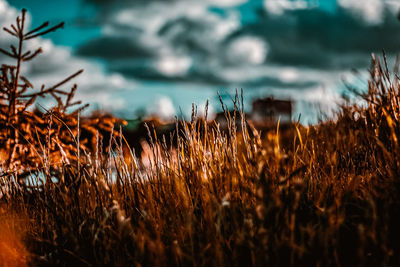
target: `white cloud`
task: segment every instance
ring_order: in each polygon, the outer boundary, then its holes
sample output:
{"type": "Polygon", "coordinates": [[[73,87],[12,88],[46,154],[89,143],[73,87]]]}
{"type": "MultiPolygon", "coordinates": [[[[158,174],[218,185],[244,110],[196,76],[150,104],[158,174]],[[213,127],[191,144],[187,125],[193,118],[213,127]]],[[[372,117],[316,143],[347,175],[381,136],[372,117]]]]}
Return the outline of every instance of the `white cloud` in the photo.
{"type": "Polygon", "coordinates": [[[267,56],[268,52],[268,47],[266,43],[262,40],[256,37],[247,36],[238,38],[231,43],[228,49],[228,59],[238,64],[251,64],[258,65],[263,63],[267,56]]]}
{"type": "Polygon", "coordinates": [[[160,55],[167,53],[171,54],[175,49],[173,42],[177,35],[187,35],[195,41],[201,43],[206,49],[217,50],[219,43],[225,40],[228,35],[240,28],[240,17],[238,11],[230,9],[223,17],[209,10],[210,6],[229,6],[246,2],[242,0],[216,0],[194,1],[189,0],[187,1],[175,1],[164,3],[159,1],[151,2],[141,5],[133,3],[129,6],[111,12],[104,18],[103,33],[107,36],[123,35],[130,38],[141,45],[152,48],[160,55]]]}
{"type": "Polygon", "coordinates": [[[388,9],[392,14],[398,14],[398,13],[400,9],[400,1],[396,0],[386,0],[385,2],[388,9]]]}
{"type": "Polygon", "coordinates": [[[372,24],[380,24],[383,20],[386,2],[382,0],[361,0],[363,1],[355,0],[338,0],[338,4],[343,8],[348,10],[356,15],[360,16],[365,22],[372,24]]]}
{"type": "Polygon", "coordinates": [[[309,5],[308,1],[302,0],[264,0],[264,7],[268,13],[275,15],[282,15],[287,11],[299,9],[305,9],[309,7],[309,5]]]}
{"type": "Polygon", "coordinates": [[[184,76],[188,71],[192,63],[191,58],[183,56],[185,57],[166,57],[162,58],[157,62],[156,67],[161,73],[167,76],[184,76]]]}
{"type": "Polygon", "coordinates": [[[214,32],[217,41],[223,40],[231,33],[238,29],[239,29],[240,25],[239,20],[239,16],[237,13],[231,12],[233,13],[230,13],[229,17],[223,20],[215,16],[210,16],[210,25],[215,23],[214,32]]]}
{"type": "Polygon", "coordinates": [[[244,3],[248,1],[246,0],[206,0],[206,2],[210,2],[208,3],[215,6],[226,7],[230,7],[239,5],[244,3]]]}
{"type": "Polygon", "coordinates": [[[165,96],[158,96],[155,101],[155,102],[150,105],[147,108],[149,114],[155,115],[159,118],[165,121],[168,121],[172,119],[176,116],[176,112],[172,101],[169,97],[165,96]]]}
{"type": "Polygon", "coordinates": [[[301,79],[300,74],[300,72],[294,68],[289,67],[287,68],[282,68],[280,72],[279,71],[278,76],[283,82],[292,83],[298,81],[301,79]]]}
{"type": "MultiPolygon", "coordinates": [[[[8,3],[4,0],[0,0],[0,24],[3,25],[5,24],[6,25],[10,24],[10,22],[14,22],[16,17],[18,14],[17,10],[14,8],[10,7],[8,3]]],[[[28,16],[28,20],[29,22],[29,18],[28,16]]]]}

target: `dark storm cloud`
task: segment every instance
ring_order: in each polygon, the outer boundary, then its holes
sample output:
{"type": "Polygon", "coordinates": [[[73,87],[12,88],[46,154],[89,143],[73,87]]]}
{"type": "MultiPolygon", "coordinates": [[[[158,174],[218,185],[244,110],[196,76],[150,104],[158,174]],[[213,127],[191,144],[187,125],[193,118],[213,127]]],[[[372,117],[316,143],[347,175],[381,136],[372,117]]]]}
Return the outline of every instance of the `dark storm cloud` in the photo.
{"type": "Polygon", "coordinates": [[[399,51],[400,43],[400,23],[393,14],[386,10],[383,22],[376,25],[366,23],[342,8],[335,13],[329,13],[322,10],[314,9],[297,10],[286,12],[284,16],[276,16],[263,12],[258,22],[245,26],[237,32],[232,34],[231,38],[251,33],[264,39],[268,42],[270,48],[269,61],[275,63],[328,69],[333,68],[339,69],[364,67],[368,65],[370,52],[378,52],[384,49],[391,54],[399,51]]]}
{"type": "Polygon", "coordinates": [[[146,66],[146,64],[139,64],[127,66],[118,66],[117,64],[113,64],[110,68],[111,71],[120,73],[128,77],[136,78],[146,80],[163,81],[186,82],[191,82],[199,84],[205,84],[214,86],[218,86],[227,85],[226,81],[217,76],[212,73],[191,72],[185,75],[186,76],[176,75],[177,76],[171,75],[167,76],[150,66],[146,66]]]}
{"type": "Polygon", "coordinates": [[[78,54],[87,56],[103,58],[103,59],[110,60],[126,59],[127,60],[148,58],[152,58],[155,54],[153,52],[145,47],[140,45],[136,42],[129,38],[123,36],[113,37],[102,36],[98,38],[90,41],[84,45],[80,47],[77,51],[78,54]]]}
{"type": "Polygon", "coordinates": [[[286,82],[281,80],[281,79],[274,77],[264,77],[262,78],[245,81],[244,83],[240,84],[241,86],[246,88],[251,87],[249,88],[259,87],[266,84],[274,88],[291,89],[303,90],[304,89],[317,87],[318,86],[318,82],[314,81],[304,81],[286,82]]]}

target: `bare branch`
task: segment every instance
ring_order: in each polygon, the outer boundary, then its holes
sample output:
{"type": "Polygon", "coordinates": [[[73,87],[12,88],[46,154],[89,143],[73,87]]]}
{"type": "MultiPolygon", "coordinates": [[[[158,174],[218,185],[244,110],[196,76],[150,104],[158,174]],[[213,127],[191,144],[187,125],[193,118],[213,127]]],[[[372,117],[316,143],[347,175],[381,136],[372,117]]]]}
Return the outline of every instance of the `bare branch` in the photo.
{"type": "Polygon", "coordinates": [[[17,56],[18,53],[16,47],[14,45],[10,45],[10,47],[14,55],[17,56]]]}
{"type": "Polygon", "coordinates": [[[0,47],[0,52],[8,56],[13,58],[17,58],[17,55],[13,54],[12,54],[9,52],[1,48],[0,47]]]}
{"type": "Polygon", "coordinates": [[[30,31],[23,36],[26,37],[36,32],[37,32],[46,27],[50,24],[49,23],[48,21],[44,22],[43,24],[36,28],[30,31]]]}
{"type": "Polygon", "coordinates": [[[23,76],[20,76],[21,79],[28,87],[33,88],[35,88],[33,86],[27,78],[23,76]]]}
{"type": "Polygon", "coordinates": [[[44,31],[36,34],[24,37],[24,40],[28,40],[33,38],[47,34],[47,33],[55,31],[60,28],[63,28],[65,23],[63,22],[61,22],[61,23],[55,26],[50,28],[50,29],[44,31]]]}
{"type": "Polygon", "coordinates": [[[43,86],[42,89],[40,92],[26,95],[21,95],[20,97],[24,98],[31,97],[37,94],[40,95],[44,95],[48,93],[53,92],[55,89],[71,80],[72,79],[79,75],[83,72],[83,69],[82,69],[71,75],[62,81],[51,87],[46,89],[43,89],[43,86]]]}
{"type": "Polygon", "coordinates": [[[18,33],[19,33],[18,29],[13,25],[11,25],[12,28],[15,32],[17,37],[18,37],[18,33]]]}
{"type": "Polygon", "coordinates": [[[3,27],[3,30],[12,35],[16,37],[17,37],[17,34],[14,32],[13,32],[9,29],[5,27],[3,27]]]}
{"type": "Polygon", "coordinates": [[[43,52],[42,49],[43,48],[39,48],[31,55],[29,55],[29,54],[25,56],[22,56],[22,60],[24,61],[28,61],[34,58],[35,57],[39,54],[43,52]]]}

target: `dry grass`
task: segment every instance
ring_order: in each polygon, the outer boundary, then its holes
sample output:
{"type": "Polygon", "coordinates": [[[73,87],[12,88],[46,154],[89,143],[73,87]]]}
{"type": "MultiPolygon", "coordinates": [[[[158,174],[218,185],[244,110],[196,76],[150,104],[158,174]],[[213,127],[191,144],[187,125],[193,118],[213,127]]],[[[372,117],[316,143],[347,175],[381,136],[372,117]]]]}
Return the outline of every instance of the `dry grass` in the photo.
{"type": "MultiPolygon", "coordinates": [[[[150,133],[151,141],[143,153],[148,156],[146,163],[126,146],[122,136],[110,138],[109,149],[81,150],[79,161],[70,164],[66,162],[50,169],[51,163],[45,156],[42,168],[33,170],[27,185],[20,183],[17,172],[1,176],[2,207],[18,214],[17,218],[29,218],[24,223],[24,231],[8,231],[15,245],[12,249],[25,256],[31,265],[60,266],[163,266],[167,265],[222,266],[395,266],[400,264],[400,142],[400,123],[399,119],[400,79],[390,77],[385,62],[382,66],[374,57],[368,91],[361,96],[366,105],[348,104],[342,107],[337,119],[308,127],[297,125],[282,133],[278,128],[263,135],[247,126],[245,118],[241,117],[240,129],[236,128],[237,123],[228,118],[230,129],[224,133],[215,125],[208,125],[194,119],[191,123],[182,122],[184,130],[174,133],[175,146],[166,143],[164,138],[150,133]]],[[[18,225],[12,217],[6,222],[10,225],[18,225]]],[[[244,108],[236,98],[238,113],[244,108]]]]}
{"type": "Polygon", "coordinates": [[[24,240],[31,255],[31,263],[42,265],[158,265],[221,265],[326,266],[330,265],[361,266],[396,265],[400,263],[399,192],[399,82],[398,78],[390,79],[385,68],[374,60],[368,92],[363,96],[367,105],[345,105],[336,119],[305,128],[297,124],[285,132],[271,131],[262,136],[256,131],[248,132],[244,118],[240,132],[232,121],[229,132],[221,132],[217,126],[206,125],[201,121],[183,122],[183,130],[175,138],[177,146],[168,145],[159,137],[152,134],[152,140],[144,153],[150,155],[145,163],[124,145],[123,137],[112,138],[115,153],[83,154],[85,165],[65,164],[50,176],[46,172],[36,173],[36,186],[23,188],[10,181],[10,177],[3,177],[4,205],[23,212],[30,220],[24,240]],[[282,143],[282,134],[292,141],[282,143]]]}

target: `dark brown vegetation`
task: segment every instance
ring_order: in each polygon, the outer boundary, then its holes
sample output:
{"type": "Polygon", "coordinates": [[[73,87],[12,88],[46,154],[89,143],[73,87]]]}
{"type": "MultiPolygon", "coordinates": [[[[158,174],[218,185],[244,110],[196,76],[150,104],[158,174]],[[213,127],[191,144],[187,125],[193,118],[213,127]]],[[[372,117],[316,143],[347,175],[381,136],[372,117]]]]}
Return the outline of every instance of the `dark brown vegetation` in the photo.
{"type": "MultiPolygon", "coordinates": [[[[28,252],[25,257],[32,265],[91,266],[163,266],[167,265],[230,266],[394,266],[400,265],[400,119],[400,77],[390,77],[385,59],[383,66],[373,57],[368,92],[359,96],[364,99],[363,105],[348,103],[342,107],[336,119],[308,127],[296,125],[283,134],[278,127],[262,137],[257,130],[249,130],[242,115],[240,124],[242,128],[239,132],[234,121],[228,120],[228,132],[223,132],[215,125],[182,122],[183,128],[177,134],[177,146],[173,149],[162,137],[151,134],[147,162],[124,148],[123,136],[111,138],[110,148],[114,143],[115,150],[104,153],[80,153],[81,161],[57,166],[57,176],[51,175],[49,158],[43,157],[43,171],[37,171],[28,179],[30,186],[21,186],[17,178],[18,172],[2,176],[2,209],[11,211],[26,219],[13,223],[14,217],[9,216],[8,226],[23,224],[25,231],[21,238],[28,252]],[[293,137],[290,145],[282,143],[282,134],[293,137]]],[[[17,249],[18,253],[25,253],[25,249],[17,249]]],[[[44,148],[52,145],[43,141],[44,148]]],[[[243,110],[243,105],[238,105],[238,111],[243,110]]]]}
{"type": "Polygon", "coordinates": [[[24,51],[24,42],[39,37],[63,27],[63,22],[50,28],[47,22],[30,31],[26,31],[25,18],[26,11],[23,9],[21,17],[18,17],[15,24],[3,29],[17,40],[17,48],[12,44],[9,51],[0,48],[0,52],[16,61],[15,65],[1,65],[0,88],[0,152],[1,166],[4,172],[17,172],[21,178],[34,170],[44,167],[44,161],[48,165],[46,171],[56,170],[58,165],[77,160],[80,149],[91,150],[95,149],[99,138],[105,133],[110,134],[113,130],[114,124],[124,122],[111,116],[95,116],[91,118],[79,118],[79,113],[88,106],[86,105],[78,107],[75,111],[70,111],[71,107],[81,104],[81,101],[72,101],[78,85],[73,85],[70,91],[65,91],[58,89],[84,71],[80,70],[54,85],[49,87],[42,85],[40,89],[34,87],[21,72],[21,67],[24,62],[32,60],[42,52],[41,47],[34,51],[24,51]],[[49,110],[31,109],[38,97],[50,97],[56,100],[57,106],[49,110]]]}

